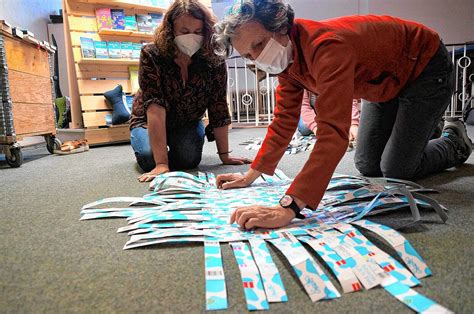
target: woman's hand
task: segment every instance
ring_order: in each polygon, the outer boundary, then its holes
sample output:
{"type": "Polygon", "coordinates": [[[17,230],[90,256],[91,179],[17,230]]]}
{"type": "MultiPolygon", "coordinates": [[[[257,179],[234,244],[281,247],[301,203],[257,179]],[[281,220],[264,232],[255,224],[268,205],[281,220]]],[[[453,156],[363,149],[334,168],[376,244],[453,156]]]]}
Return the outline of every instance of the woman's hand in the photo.
{"type": "Polygon", "coordinates": [[[357,137],[358,129],[358,125],[354,124],[350,126],[349,135],[349,141],[351,142],[356,141],[357,137]]]}
{"type": "Polygon", "coordinates": [[[231,173],[218,175],[216,178],[216,183],[218,188],[223,189],[237,188],[242,187],[246,187],[252,184],[262,173],[254,169],[250,168],[245,175],[238,173],[231,173]]]}
{"type": "Polygon", "coordinates": [[[228,154],[219,155],[220,159],[224,165],[238,165],[249,164],[253,161],[249,159],[244,157],[233,157],[228,154]]]}
{"type": "Polygon", "coordinates": [[[232,213],[230,220],[231,224],[235,222],[242,228],[249,230],[257,227],[266,228],[277,228],[287,226],[295,217],[295,213],[289,208],[284,208],[280,206],[269,207],[258,205],[250,206],[238,208],[232,213]]]}
{"type": "Polygon", "coordinates": [[[154,169],[147,173],[142,174],[138,179],[139,182],[148,182],[152,181],[155,177],[163,173],[169,172],[169,168],[167,164],[158,164],[154,169]]]}
{"type": "Polygon", "coordinates": [[[218,188],[221,189],[227,189],[245,187],[249,186],[253,181],[248,180],[246,176],[239,173],[229,173],[227,174],[221,174],[216,177],[216,183],[218,188]]]}

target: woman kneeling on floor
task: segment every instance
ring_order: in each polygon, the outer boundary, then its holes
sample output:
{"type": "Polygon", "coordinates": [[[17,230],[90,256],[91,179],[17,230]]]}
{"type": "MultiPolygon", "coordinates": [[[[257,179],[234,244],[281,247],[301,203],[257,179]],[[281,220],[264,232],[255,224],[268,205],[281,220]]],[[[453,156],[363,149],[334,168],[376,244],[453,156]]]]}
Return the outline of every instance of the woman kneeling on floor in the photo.
{"type": "Polygon", "coordinates": [[[214,18],[207,8],[197,0],[178,0],[173,3],[165,15],[163,21],[156,31],[154,43],[146,45],[142,50],[140,58],[139,81],[140,89],[134,100],[131,123],[131,143],[139,165],[146,173],[139,177],[140,182],[150,181],[159,174],[172,170],[190,169],[197,167],[201,160],[205,133],[215,138],[219,157],[224,164],[238,164],[251,163],[249,159],[231,157],[228,144],[228,126],[231,122],[226,101],[227,76],[224,59],[214,54],[214,47],[211,40],[213,33],[214,18]],[[201,118],[208,109],[209,123],[206,132],[201,118]]]}
{"type": "Polygon", "coordinates": [[[217,176],[217,183],[221,188],[244,187],[250,185],[261,173],[272,174],[283,155],[298,123],[304,88],[317,95],[316,118],[317,126],[316,143],[308,160],[280,201],[280,205],[275,207],[251,206],[235,210],[231,219],[246,229],[257,227],[276,228],[287,225],[294,217],[303,218],[299,210],[305,207],[316,208],[323,196],[332,174],[347,148],[351,121],[351,105],[353,97],[367,100],[362,109],[355,159],[357,169],[365,176],[383,176],[406,179],[420,178],[464,163],[472,152],[471,142],[461,121],[448,121],[440,138],[429,140],[445,111],[453,92],[453,67],[446,49],[437,33],[420,24],[386,16],[351,16],[322,21],[295,19],[293,10],[281,0],[238,0],[216,27],[216,40],[222,47],[222,52],[227,55],[235,48],[242,57],[252,60],[261,70],[278,75],[279,83],[276,93],[276,106],[275,115],[258,155],[245,175],[229,174],[217,176]]]}

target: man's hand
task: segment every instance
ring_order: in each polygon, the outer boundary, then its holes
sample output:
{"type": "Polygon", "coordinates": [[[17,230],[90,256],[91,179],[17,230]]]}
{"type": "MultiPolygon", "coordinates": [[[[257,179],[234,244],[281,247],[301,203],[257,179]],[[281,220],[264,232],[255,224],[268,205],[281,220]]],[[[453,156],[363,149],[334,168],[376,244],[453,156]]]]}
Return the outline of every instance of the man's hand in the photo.
{"type": "Polygon", "coordinates": [[[231,224],[235,222],[241,227],[247,230],[258,227],[265,228],[276,228],[283,227],[289,224],[295,216],[295,213],[289,208],[284,208],[280,206],[268,207],[257,205],[251,206],[237,208],[232,214],[230,220],[231,224]]]}
{"type": "Polygon", "coordinates": [[[312,130],[312,132],[315,136],[317,131],[317,126],[315,126],[312,130]]]}
{"type": "Polygon", "coordinates": [[[358,125],[354,124],[350,126],[349,135],[349,141],[351,142],[356,141],[358,132],[358,125]]]}
{"type": "Polygon", "coordinates": [[[163,173],[169,172],[169,168],[167,164],[158,164],[154,169],[147,173],[145,173],[138,178],[138,181],[141,182],[148,182],[152,181],[155,177],[163,173]]]}
{"type": "Polygon", "coordinates": [[[226,174],[221,174],[216,177],[216,183],[218,188],[221,189],[228,189],[233,188],[246,187],[250,185],[253,181],[248,180],[246,176],[238,173],[230,173],[226,174]]]}
{"type": "Polygon", "coordinates": [[[233,157],[228,154],[219,155],[220,159],[224,165],[238,165],[249,164],[253,161],[249,159],[242,157],[233,157]]]}

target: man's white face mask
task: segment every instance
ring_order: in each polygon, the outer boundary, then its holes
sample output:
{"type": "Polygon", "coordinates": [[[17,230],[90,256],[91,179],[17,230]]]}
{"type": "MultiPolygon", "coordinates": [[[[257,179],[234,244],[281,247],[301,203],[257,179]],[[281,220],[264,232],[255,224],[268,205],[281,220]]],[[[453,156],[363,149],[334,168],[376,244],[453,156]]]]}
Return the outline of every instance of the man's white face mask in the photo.
{"type": "Polygon", "coordinates": [[[278,42],[272,37],[268,42],[265,47],[257,58],[254,62],[258,68],[270,74],[278,74],[284,71],[288,66],[293,61],[292,46],[291,40],[289,40],[286,47],[282,45],[278,42]]]}
{"type": "Polygon", "coordinates": [[[203,36],[195,34],[184,34],[186,35],[181,35],[177,36],[174,38],[174,42],[180,51],[185,54],[191,57],[202,47],[203,37],[203,36]]]}

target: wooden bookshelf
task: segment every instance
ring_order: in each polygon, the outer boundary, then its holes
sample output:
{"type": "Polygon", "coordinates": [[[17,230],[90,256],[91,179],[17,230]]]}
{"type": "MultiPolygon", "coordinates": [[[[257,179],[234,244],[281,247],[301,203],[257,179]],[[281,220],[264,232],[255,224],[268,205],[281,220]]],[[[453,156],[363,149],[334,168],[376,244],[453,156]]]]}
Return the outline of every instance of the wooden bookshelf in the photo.
{"type": "Polygon", "coordinates": [[[132,92],[129,77],[129,66],[136,66],[140,63],[138,59],[117,59],[83,58],[81,52],[80,37],[87,37],[97,41],[112,41],[140,43],[145,42],[151,42],[154,34],[132,31],[105,29],[98,30],[95,13],[95,9],[103,7],[117,7],[123,9],[126,15],[144,14],[152,12],[163,13],[165,9],[156,7],[137,4],[129,0],[63,0],[64,21],[68,77],[71,102],[71,113],[72,119],[71,128],[83,130],[84,136],[90,144],[104,144],[129,141],[128,124],[116,126],[108,126],[104,118],[112,113],[112,109],[105,101],[103,93],[112,89],[118,84],[122,85],[124,92],[129,94],[132,92]]]}
{"type": "MultiPolygon", "coordinates": [[[[125,15],[129,15],[153,13],[165,13],[167,9],[154,6],[138,4],[131,0],[62,0],[64,21],[64,26],[68,79],[71,102],[72,129],[80,129],[84,131],[84,135],[90,144],[104,144],[129,141],[128,124],[116,126],[107,126],[105,117],[112,113],[112,109],[105,101],[103,93],[112,89],[118,84],[122,85],[124,92],[130,94],[132,91],[129,76],[129,66],[135,66],[139,65],[139,60],[119,59],[82,58],[80,42],[80,37],[88,37],[98,41],[112,41],[141,43],[142,42],[152,42],[153,34],[120,30],[99,30],[97,26],[95,8],[110,7],[124,9],[125,15]]],[[[207,7],[211,9],[211,0],[201,0],[207,7]]]]}
{"type": "Polygon", "coordinates": [[[146,33],[142,32],[125,30],[107,29],[100,29],[98,32],[99,35],[118,36],[136,37],[146,39],[152,40],[154,38],[154,34],[152,33],[146,33]]]}
{"type": "Polygon", "coordinates": [[[77,2],[92,4],[110,7],[111,6],[117,7],[125,9],[145,11],[160,13],[166,12],[166,8],[157,7],[157,6],[138,4],[134,1],[128,0],[77,0],[77,2]]]}
{"type": "Polygon", "coordinates": [[[140,60],[136,59],[116,59],[88,58],[82,58],[77,61],[78,64],[87,64],[108,65],[138,65],[140,60]]]}

